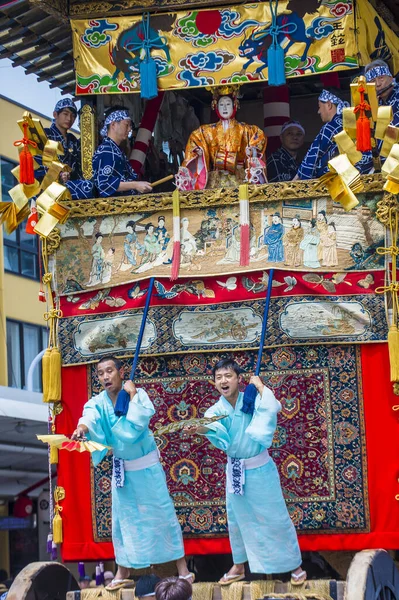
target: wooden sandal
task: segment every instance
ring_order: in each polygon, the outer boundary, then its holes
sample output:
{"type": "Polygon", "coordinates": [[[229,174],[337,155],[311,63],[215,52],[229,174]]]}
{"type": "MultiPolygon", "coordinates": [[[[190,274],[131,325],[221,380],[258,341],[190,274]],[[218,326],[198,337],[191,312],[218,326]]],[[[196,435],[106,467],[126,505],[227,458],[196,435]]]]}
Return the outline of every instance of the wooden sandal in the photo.
{"type": "Polygon", "coordinates": [[[306,571],[302,570],[297,574],[295,573],[291,573],[291,584],[295,586],[297,586],[301,585],[306,581],[307,575],[306,571]]]}

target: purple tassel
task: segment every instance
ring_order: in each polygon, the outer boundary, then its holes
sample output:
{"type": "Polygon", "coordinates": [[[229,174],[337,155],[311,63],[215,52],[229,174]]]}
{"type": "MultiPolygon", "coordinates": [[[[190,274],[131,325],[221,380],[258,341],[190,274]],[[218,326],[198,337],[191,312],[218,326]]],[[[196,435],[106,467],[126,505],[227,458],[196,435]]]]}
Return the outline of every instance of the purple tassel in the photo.
{"type": "Polygon", "coordinates": [[[78,562],[78,573],[80,578],[84,578],[85,576],[85,566],[83,562],[78,562]]]}
{"type": "Polygon", "coordinates": [[[51,560],[57,560],[58,558],[58,551],[57,546],[53,541],[52,543],[51,560]]]}
{"type": "Polygon", "coordinates": [[[52,534],[48,534],[47,539],[47,552],[48,554],[52,554],[52,534]]]}
{"type": "Polygon", "coordinates": [[[100,586],[102,582],[101,581],[101,572],[100,567],[98,564],[96,567],[95,573],[96,571],[96,577],[95,582],[96,580],[96,586],[100,586]]]}

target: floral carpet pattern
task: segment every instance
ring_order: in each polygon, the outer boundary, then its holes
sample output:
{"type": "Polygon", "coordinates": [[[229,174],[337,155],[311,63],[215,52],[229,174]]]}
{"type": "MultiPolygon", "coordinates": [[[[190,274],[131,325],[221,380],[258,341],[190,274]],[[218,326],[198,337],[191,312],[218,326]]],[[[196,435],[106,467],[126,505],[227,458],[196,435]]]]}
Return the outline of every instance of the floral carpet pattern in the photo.
{"type": "MultiPolygon", "coordinates": [[[[292,519],[300,533],[348,533],[367,532],[369,528],[365,439],[361,382],[360,349],[352,345],[339,346],[305,346],[264,350],[261,376],[283,405],[270,454],[278,466],[284,493],[292,519]]],[[[225,476],[225,458],[202,436],[188,438],[181,432],[157,438],[168,485],[185,537],[226,536],[227,522],[224,496],[225,476]]],[[[142,358],[136,374],[136,383],[145,388],[155,406],[156,413],[151,422],[152,431],[171,422],[202,416],[208,407],[217,400],[218,395],[211,382],[211,366],[226,353],[193,354],[142,358]]],[[[92,468],[92,517],[95,542],[111,540],[111,462],[108,457],[96,468],[92,468]]],[[[256,360],[255,351],[234,352],[234,357],[247,374],[253,372],[256,360]]],[[[94,367],[88,366],[89,383],[93,394],[100,391],[94,367]]]]}

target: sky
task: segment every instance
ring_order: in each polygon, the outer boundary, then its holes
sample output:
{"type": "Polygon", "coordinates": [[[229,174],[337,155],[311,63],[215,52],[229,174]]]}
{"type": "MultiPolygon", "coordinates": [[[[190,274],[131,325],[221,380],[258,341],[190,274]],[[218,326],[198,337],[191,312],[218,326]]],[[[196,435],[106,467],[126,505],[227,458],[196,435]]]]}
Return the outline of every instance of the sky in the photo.
{"type": "Polygon", "coordinates": [[[37,78],[34,74],[26,75],[23,67],[13,67],[10,59],[0,59],[0,94],[22,104],[31,109],[51,118],[56,103],[59,99],[72,96],[68,95],[62,95],[60,90],[57,88],[50,89],[48,81],[38,82],[37,78]]]}

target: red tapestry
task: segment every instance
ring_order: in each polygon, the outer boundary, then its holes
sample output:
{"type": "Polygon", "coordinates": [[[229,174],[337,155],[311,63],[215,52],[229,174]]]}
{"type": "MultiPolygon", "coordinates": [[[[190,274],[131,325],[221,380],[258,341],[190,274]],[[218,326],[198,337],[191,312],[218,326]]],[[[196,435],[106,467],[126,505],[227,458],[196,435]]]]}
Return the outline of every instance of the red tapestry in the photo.
{"type": "MultiPolygon", "coordinates": [[[[181,279],[176,283],[156,278],[140,351],[142,355],[153,356],[174,355],[178,353],[235,350],[246,350],[258,347],[269,275],[265,270],[249,274],[239,274],[234,277],[211,277],[204,279],[181,279]]],[[[375,293],[375,288],[383,285],[385,275],[383,270],[367,274],[356,272],[319,274],[315,273],[288,273],[276,269],[272,284],[272,295],[268,317],[267,347],[282,347],[314,344],[367,343],[386,341],[387,331],[383,295],[375,293]]],[[[119,357],[131,357],[135,350],[149,281],[144,280],[133,285],[128,284],[61,297],[62,317],[59,322],[58,337],[64,366],[94,362],[103,355],[111,353],[119,357]]]]}
{"type": "MultiPolygon", "coordinates": [[[[398,422],[391,406],[397,403],[389,381],[389,363],[386,345],[373,344],[361,347],[361,352],[368,475],[368,490],[370,514],[370,533],[323,534],[313,533],[299,536],[302,550],[356,550],[381,547],[389,549],[399,547],[399,505],[394,496],[399,493],[397,458],[399,447],[398,422]]],[[[63,505],[64,542],[62,551],[64,560],[90,560],[109,559],[113,557],[112,543],[107,542],[95,543],[93,535],[89,469],[89,456],[84,454],[60,452],[59,475],[59,484],[65,488],[66,496],[63,505]]],[[[57,432],[70,434],[75,426],[87,397],[87,370],[85,366],[63,368],[63,393],[64,411],[57,417],[57,432]]],[[[230,552],[227,538],[197,538],[185,539],[186,554],[230,552]]]]}

